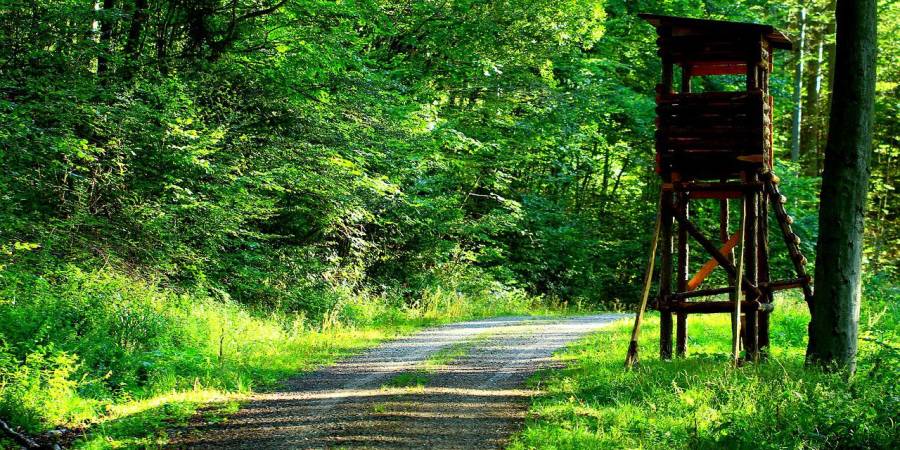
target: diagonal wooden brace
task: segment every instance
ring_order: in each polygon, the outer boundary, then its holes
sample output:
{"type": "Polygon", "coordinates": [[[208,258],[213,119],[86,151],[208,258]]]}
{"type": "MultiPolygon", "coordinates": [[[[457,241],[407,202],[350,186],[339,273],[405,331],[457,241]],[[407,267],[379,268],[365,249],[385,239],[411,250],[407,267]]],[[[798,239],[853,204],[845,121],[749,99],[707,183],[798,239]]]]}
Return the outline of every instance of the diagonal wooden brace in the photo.
{"type": "MultiPolygon", "coordinates": [[[[719,264],[715,257],[713,257],[704,264],[701,268],[687,283],[687,291],[693,291],[705,280],[719,264]]],[[[727,254],[737,245],[739,238],[739,233],[734,233],[726,243],[718,250],[723,256],[727,254]]]]}
{"type": "MultiPolygon", "coordinates": [[[[724,256],[715,245],[708,239],[688,220],[677,215],[674,217],[686,230],[718,263],[731,277],[736,277],[737,271],[733,263],[724,256]]],[[[742,286],[744,290],[753,293],[754,298],[758,298],[762,293],[757,287],[750,283],[746,279],[742,279],[742,286]]]]}

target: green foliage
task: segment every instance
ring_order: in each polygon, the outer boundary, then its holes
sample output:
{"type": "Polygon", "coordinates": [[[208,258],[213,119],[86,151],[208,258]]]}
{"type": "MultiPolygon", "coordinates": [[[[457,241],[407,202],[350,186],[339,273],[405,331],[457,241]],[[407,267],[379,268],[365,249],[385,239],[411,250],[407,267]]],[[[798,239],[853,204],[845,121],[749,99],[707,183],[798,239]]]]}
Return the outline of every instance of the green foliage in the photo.
{"type": "Polygon", "coordinates": [[[637,370],[625,371],[622,366],[630,334],[630,322],[625,321],[588,338],[564,351],[560,356],[570,367],[540,380],[540,386],[550,394],[533,402],[534,417],[512,444],[513,449],[536,448],[896,448],[900,440],[894,420],[900,412],[900,393],[894,377],[900,368],[900,331],[897,326],[900,316],[896,308],[896,286],[885,284],[867,291],[862,329],[864,334],[879,337],[862,341],[858,373],[848,381],[841,373],[828,373],[804,365],[807,316],[806,306],[791,297],[779,299],[772,326],[772,355],[764,362],[733,368],[729,362],[730,324],[727,315],[691,316],[690,326],[689,357],[668,362],[658,360],[658,318],[652,316],[643,329],[640,350],[642,359],[637,370]]]}
{"type": "Polygon", "coordinates": [[[422,325],[474,317],[527,312],[541,305],[521,292],[489,291],[490,286],[460,274],[445,288],[433,287],[420,303],[408,305],[400,299],[377,294],[336,291],[319,293],[334,298],[332,307],[318,319],[304,313],[252,310],[229,299],[220,291],[180,293],[109,271],[84,272],[72,266],[37,277],[28,269],[15,264],[0,273],[0,414],[33,433],[54,426],[79,426],[112,421],[110,425],[99,426],[97,433],[121,436],[140,427],[132,423],[157,423],[146,430],[151,438],[167,417],[183,416],[182,409],[195,410],[207,391],[243,393],[270,386],[287,376],[339,358],[381,340],[422,325]],[[141,415],[127,419],[136,408],[141,415]],[[141,406],[157,402],[146,412],[141,406]]]}
{"type": "MultiPolygon", "coordinates": [[[[628,307],[636,300],[652,228],[658,185],[653,163],[654,90],[660,71],[651,27],[636,17],[638,11],[774,23],[791,33],[797,1],[727,0],[688,1],[510,0],[335,1],[312,0],[114,0],[101,2],[6,0],[0,4],[0,356],[3,416],[31,430],[86,421],[93,411],[199,386],[241,392],[374,341],[377,329],[550,306],[628,307]],[[34,407],[49,397],[60,409],[34,407]]],[[[893,189],[898,153],[896,3],[881,2],[875,161],[866,257],[873,271],[891,281],[897,273],[897,199],[893,189]]],[[[808,257],[817,236],[817,180],[805,166],[777,165],[808,257]]],[[[777,118],[788,118],[792,66],[780,53],[771,82],[777,118]]],[[[691,217],[711,230],[717,209],[699,203],[691,217]]],[[[771,239],[775,273],[789,271],[779,239],[771,239]]],[[[736,82],[708,77],[697,81],[698,89],[716,89],[736,82]]],[[[776,149],[786,142],[787,121],[775,120],[776,149]]],[[[165,411],[135,418],[157,424],[165,411]]]]}
{"type": "Polygon", "coordinates": [[[20,365],[15,356],[0,348],[0,413],[5,417],[10,417],[27,431],[39,431],[48,423],[82,424],[96,415],[97,402],[81,397],[76,390],[79,383],[73,376],[78,368],[76,358],[64,352],[55,351],[50,347],[41,347],[28,354],[20,365]]]}

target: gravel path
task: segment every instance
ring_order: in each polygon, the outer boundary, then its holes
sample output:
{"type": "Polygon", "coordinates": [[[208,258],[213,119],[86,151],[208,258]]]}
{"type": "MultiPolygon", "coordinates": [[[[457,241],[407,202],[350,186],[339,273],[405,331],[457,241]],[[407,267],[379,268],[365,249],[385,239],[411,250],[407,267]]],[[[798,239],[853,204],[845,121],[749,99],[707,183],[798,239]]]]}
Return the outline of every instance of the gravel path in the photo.
{"type": "Polygon", "coordinates": [[[522,386],[526,379],[537,370],[554,365],[552,353],[569,342],[625,316],[614,314],[563,318],[508,317],[459,323],[426,330],[382,345],[358,356],[288,381],[280,391],[255,396],[237,413],[219,424],[198,424],[172,432],[170,448],[254,448],[258,449],[305,448],[501,448],[510,435],[521,427],[530,398],[537,393],[522,386]],[[436,358],[443,349],[455,349],[455,358],[436,358]],[[411,379],[418,382],[408,386],[398,382],[411,379]]]}

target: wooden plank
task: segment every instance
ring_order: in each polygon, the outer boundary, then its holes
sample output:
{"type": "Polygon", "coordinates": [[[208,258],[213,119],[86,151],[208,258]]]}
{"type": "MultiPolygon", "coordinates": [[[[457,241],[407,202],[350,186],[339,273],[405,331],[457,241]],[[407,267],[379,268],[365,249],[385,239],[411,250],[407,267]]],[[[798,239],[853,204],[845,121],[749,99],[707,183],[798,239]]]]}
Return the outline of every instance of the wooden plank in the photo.
{"type": "Polygon", "coordinates": [[[760,286],[769,292],[771,292],[795,288],[802,288],[809,285],[811,282],[811,278],[807,276],[805,277],[797,278],[764,283],[761,283],[760,286]]]}
{"type": "MultiPolygon", "coordinates": [[[[693,291],[706,279],[719,264],[717,258],[710,258],[701,268],[687,283],[686,288],[687,291],[693,291]]],[[[724,257],[737,245],[739,237],[739,233],[734,233],[724,245],[719,249],[719,253],[724,257]]]]}
{"type": "Polygon", "coordinates": [[[687,192],[710,191],[720,192],[725,191],[737,191],[744,192],[750,190],[758,190],[763,186],[762,183],[752,182],[754,183],[738,182],[701,182],[692,181],[688,182],[678,182],[662,183],[662,190],[669,190],[677,192],[687,192]]]}
{"type": "MultiPolygon", "coordinates": [[[[671,304],[671,311],[678,313],[695,314],[714,313],[725,313],[734,312],[735,304],[731,301],[714,301],[712,302],[680,302],[671,304]]],[[[740,309],[746,313],[755,313],[761,310],[770,310],[774,307],[770,304],[764,304],[754,301],[742,301],[740,304],[740,309]]]]}
{"type": "Polygon", "coordinates": [[[689,114],[687,113],[678,114],[658,113],[658,125],[659,129],[663,129],[683,127],[685,128],[720,127],[735,129],[741,128],[763,132],[763,126],[771,126],[769,119],[759,113],[748,114],[744,113],[738,113],[718,114],[707,110],[689,114]]]}
{"type": "Polygon", "coordinates": [[[736,134],[747,135],[754,135],[757,133],[766,133],[770,131],[770,126],[752,128],[745,125],[739,127],[732,124],[717,124],[704,123],[693,126],[689,126],[681,124],[665,124],[666,132],[674,136],[687,135],[687,136],[696,135],[708,136],[736,134]]]}
{"type": "Polygon", "coordinates": [[[766,159],[763,154],[758,154],[754,155],[746,155],[736,156],[736,159],[743,162],[762,164],[766,159]]]}
{"type": "MultiPolygon", "coordinates": [[[[730,286],[722,287],[703,289],[698,289],[693,291],[677,292],[670,295],[670,300],[674,303],[693,298],[705,297],[733,293],[734,288],[730,286]]],[[[805,278],[797,278],[764,283],[760,283],[757,287],[765,294],[771,295],[772,292],[790,289],[801,288],[810,282],[809,277],[805,278]]]]}
{"type": "Polygon", "coordinates": [[[712,296],[725,294],[733,291],[733,287],[724,287],[704,289],[700,289],[689,291],[673,293],[670,297],[672,301],[676,303],[687,299],[712,296]]]}
{"type": "Polygon", "coordinates": [[[694,76],[724,75],[736,75],[745,73],[746,69],[746,64],[738,63],[707,63],[705,64],[696,64],[692,66],[694,76]]]}
{"type": "Polygon", "coordinates": [[[696,192],[698,191],[693,191],[689,193],[691,199],[721,199],[719,200],[734,198],[739,198],[744,194],[740,191],[735,191],[705,192],[704,191],[696,192]]]}
{"type": "Polygon", "coordinates": [[[721,92],[718,91],[714,92],[684,93],[671,93],[663,97],[670,101],[681,102],[690,102],[703,103],[713,101],[737,101],[752,98],[761,98],[764,94],[760,91],[731,91],[721,92]]]}
{"type": "Polygon", "coordinates": [[[698,137],[685,137],[677,138],[669,136],[662,139],[666,146],[670,151],[675,152],[682,150],[728,150],[736,152],[735,156],[748,155],[757,155],[761,157],[763,152],[763,144],[761,139],[757,139],[749,138],[741,139],[740,136],[728,139],[724,138],[720,139],[713,139],[709,138],[705,139],[698,137]]]}

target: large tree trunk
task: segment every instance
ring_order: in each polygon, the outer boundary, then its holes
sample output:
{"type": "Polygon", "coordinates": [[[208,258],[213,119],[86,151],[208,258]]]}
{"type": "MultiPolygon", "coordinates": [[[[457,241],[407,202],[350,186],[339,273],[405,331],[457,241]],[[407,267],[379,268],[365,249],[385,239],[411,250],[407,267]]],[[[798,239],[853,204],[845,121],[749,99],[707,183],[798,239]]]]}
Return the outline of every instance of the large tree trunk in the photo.
{"type": "Polygon", "coordinates": [[[837,22],[835,79],[823,178],[819,219],[820,229],[817,246],[816,289],[811,308],[810,340],[807,354],[809,361],[833,368],[855,369],[860,301],[863,224],[868,183],[874,110],[876,39],[876,0],[838,0],[836,12],[837,22]]]}
{"type": "MultiPolygon", "coordinates": [[[[828,90],[828,94],[822,107],[823,113],[828,113],[831,108],[831,99],[835,90],[834,81],[835,68],[837,63],[836,54],[836,45],[834,37],[836,33],[836,20],[830,20],[826,27],[823,39],[827,42],[824,49],[825,57],[827,61],[827,70],[826,75],[828,90]]],[[[807,174],[814,175],[821,173],[822,168],[822,164],[824,160],[822,145],[816,147],[817,151],[813,160],[814,164],[809,165],[807,174]]],[[[836,15],[836,0],[830,0],[827,11],[836,15]]],[[[827,129],[825,133],[819,138],[820,142],[827,142],[827,129]]]]}

